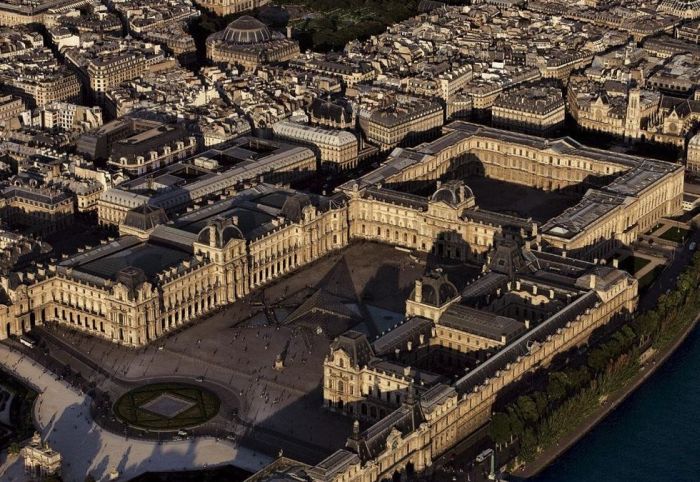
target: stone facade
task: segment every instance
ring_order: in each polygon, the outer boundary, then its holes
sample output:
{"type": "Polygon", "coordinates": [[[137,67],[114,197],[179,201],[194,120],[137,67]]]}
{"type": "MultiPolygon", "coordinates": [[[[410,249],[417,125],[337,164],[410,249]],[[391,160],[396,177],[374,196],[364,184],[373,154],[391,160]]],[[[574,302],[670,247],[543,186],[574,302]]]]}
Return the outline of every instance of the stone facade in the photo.
{"type": "Polygon", "coordinates": [[[235,20],[224,30],[211,35],[206,39],[207,56],[212,62],[239,65],[248,70],[253,70],[261,64],[287,61],[299,57],[300,51],[298,43],[270,30],[265,24],[249,16],[244,16],[235,20]]]}
{"type": "MultiPolygon", "coordinates": [[[[495,305],[510,293],[519,298],[526,294],[523,305],[540,305],[548,302],[532,297],[533,290],[548,288],[543,297],[547,301],[568,295],[568,301],[557,304],[525,331],[512,331],[514,338],[504,345],[490,345],[491,355],[452,383],[413,367],[435,344],[450,343],[458,335],[472,339],[479,336],[479,325],[473,325],[471,315],[464,315],[465,327],[441,333],[440,323],[448,309],[435,321],[424,320],[423,326],[434,327],[427,334],[410,318],[370,344],[364,334],[349,332],[336,339],[324,364],[324,402],[327,407],[373,423],[362,432],[357,423],[345,446],[323,461],[305,471],[310,480],[363,482],[390,480],[428,470],[434,460],[489,421],[494,402],[503,388],[519,381],[525,375],[548,365],[556,354],[584,344],[593,331],[614,319],[628,316],[637,306],[637,282],[625,272],[559,257],[528,252],[526,248],[522,255],[526,263],[508,274],[488,268],[485,274],[465,289],[469,295],[446,300],[443,306],[474,306],[469,296],[479,292],[481,300],[491,297],[478,311],[500,311],[495,305]],[[576,273],[563,285],[555,286],[534,274],[533,267],[543,272],[566,264],[576,273]],[[400,361],[411,360],[411,366],[400,361]],[[387,361],[388,356],[399,361],[387,361]]],[[[451,356],[478,352],[476,345],[452,343],[451,356]]],[[[420,303],[434,309],[439,307],[433,301],[420,303]]]]}
{"type": "Polygon", "coordinates": [[[154,207],[162,207],[169,213],[181,212],[194,204],[203,203],[225,196],[241,184],[261,179],[274,183],[288,183],[306,178],[316,172],[317,162],[314,152],[304,147],[246,137],[238,137],[228,149],[206,151],[187,161],[174,163],[151,173],[105,191],[98,202],[98,221],[103,224],[118,225],[123,222],[129,210],[148,204],[154,207]],[[174,181],[178,183],[178,189],[170,189],[174,181]]]}
{"type": "Polygon", "coordinates": [[[413,149],[394,151],[387,162],[374,172],[343,185],[343,189],[352,190],[355,183],[360,189],[381,183],[385,188],[420,189],[440,179],[475,174],[549,191],[567,190],[584,194],[580,202],[544,224],[538,231],[538,240],[546,247],[563,254],[567,252],[591,260],[608,256],[621,244],[629,244],[661,218],[681,211],[683,184],[683,166],[586,147],[569,138],[550,141],[528,135],[502,131],[459,121],[445,127],[447,134],[440,139],[413,149]]]}
{"type": "Polygon", "coordinates": [[[663,95],[654,90],[633,88],[623,94],[615,94],[603,92],[587,92],[578,83],[571,81],[568,88],[567,99],[571,115],[582,130],[610,134],[633,142],[640,141],[649,141],[676,146],[680,148],[684,147],[687,138],[700,118],[700,102],[693,99],[663,95]]]}
{"type": "Polygon", "coordinates": [[[53,189],[19,185],[21,186],[12,186],[4,190],[0,196],[4,199],[4,204],[0,210],[0,217],[11,225],[19,225],[25,227],[27,233],[46,235],[68,227],[73,223],[74,205],[72,197],[67,193],[53,189]]]}
{"type": "Polygon", "coordinates": [[[197,4],[215,13],[220,16],[224,16],[251,10],[261,7],[268,4],[270,0],[195,0],[197,4]]]}
{"type": "Polygon", "coordinates": [[[10,293],[12,305],[7,307],[1,337],[20,333],[39,323],[55,322],[129,346],[142,345],[187,322],[200,317],[219,306],[226,305],[283,275],[348,244],[346,210],[342,200],[309,196],[261,184],[236,196],[182,216],[172,223],[158,224],[163,218],[154,219],[153,211],[136,210],[125,220],[124,237],[58,263],[39,267],[38,271],[20,279],[5,279],[3,288],[10,293]],[[286,199],[281,209],[275,201],[280,198],[286,199]]]}
{"type": "Polygon", "coordinates": [[[9,95],[0,96],[0,127],[8,129],[16,129],[20,127],[19,117],[21,112],[26,110],[25,104],[20,97],[9,95]]]}
{"type": "Polygon", "coordinates": [[[44,480],[50,477],[60,477],[61,473],[62,458],[61,454],[51,449],[48,444],[42,443],[40,435],[36,432],[29,444],[24,447],[21,452],[24,462],[25,472],[30,480],[44,480]]]}
{"type": "Polygon", "coordinates": [[[70,47],[64,50],[65,58],[77,71],[83,84],[89,88],[90,95],[100,104],[104,106],[106,93],[111,89],[126,81],[141,77],[148,72],[156,72],[177,66],[177,60],[168,56],[160,45],[145,43],[129,42],[119,39],[108,39],[83,47],[70,47]]]}
{"type": "Polygon", "coordinates": [[[436,102],[416,99],[410,99],[405,101],[398,101],[393,105],[373,111],[364,119],[360,118],[360,125],[368,141],[378,146],[381,151],[387,151],[397,146],[404,145],[410,143],[414,144],[429,139],[438,133],[444,122],[444,108],[436,102]]]}
{"type": "Polygon", "coordinates": [[[54,102],[64,101],[67,102],[78,102],[82,101],[81,85],[76,75],[66,69],[62,69],[61,73],[54,76],[48,76],[45,78],[27,76],[15,79],[8,79],[7,83],[11,91],[27,99],[29,104],[33,106],[45,106],[54,102]]]}
{"type": "MultiPolygon", "coordinates": [[[[12,301],[5,308],[3,337],[29,329],[36,323],[58,321],[136,347],[187,321],[200,317],[215,307],[232,302],[248,292],[357,239],[372,240],[472,263],[486,263],[499,242],[531,243],[544,253],[597,261],[610,255],[619,244],[629,244],[663,216],[680,212],[683,187],[683,166],[591,149],[565,139],[552,141],[459,122],[451,124],[443,138],[413,150],[396,150],[387,162],[371,173],[342,185],[332,198],[313,197],[278,188],[284,207],[277,202],[262,210],[252,207],[257,201],[262,205],[274,189],[263,185],[188,212],[169,224],[149,212],[171,212],[173,198],[165,196],[160,207],[153,199],[139,202],[138,195],[124,190],[124,196],[135,203],[115,219],[125,238],[59,263],[5,281],[3,286],[12,301]],[[460,176],[471,172],[547,190],[568,188],[586,192],[579,203],[543,224],[478,208],[472,191],[460,181],[437,182],[444,177],[460,176]],[[405,191],[412,188],[421,189],[438,183],[432,195],[426,197],[405,191]],[[151,258],[161,260],[157,267],[148,265],[151,258]]],[[[443,313],[426,310],[415,297],[406,312],[435,322],[443,313]]],[[[107,219],[104,211],[107,191],[99,200],[100,219],[107,219]]],[[[449,337],[453,329],[444,323],[436,335],[449,337]]],[[[499,336],[488,344],[487,348],[503,345],[499,336]]],[[[507,317],[516,313],[503,304],[507,317]]],[[[539,316],[531,308],[530,323],[539,316]]],[[[140,179],[133,186],[138,192],[140,179]]]]}
{"type": "Polygon", "coordinates": [[[691,173],[697,175],[700,171],[700,135],[695,135],[689,142],[687,148],[686,165],[686,169],[691,173]]]}
{"type": "Polygon", "coordinates": [[[396,245],[422,252],[430,252],[442,257],[465,261],[480,262],[491,248],[497,235],[521,239],[530,238],[536,234],[537,228],[535,224],[522,219],[477,209],[475,199],[470,189],[461,182],[452,181],[439,186],[435,193],[428,198],[372,186],[362,187],[351,182],[341,188],[347,194],[349,210],[348,218],[350,223],[349,232],[351,238],[369,240],[396,245]]]}
{"type": "Polygon", "coordinates": [[[197,152],[197,142],[194,136],[188,136],[184,128],[178,124],[166,124],[154,123],[156,126],[115,142],[112,146],[112,151],[108,163],[123,170],[133,176],[139,176],[158,169],[177,161],[183,160],[197,152]]]}
{"type": "Polygon", "coordinates": [[[556,87],[526,87],[513,90],[503,94],[496,100],[492,109],[492,120],[494,125],[512,129],[540,134],[549,133],[563,126],[565,118],[565,106],[563,97],[560,89],[556,87]]]}
{"type": "Polygon", "coordinates": [[[6,0],[0,3],[0,25],[5,26],[14,26],[35,23],[42,23],[47,15],[49,10],[65,10],[82,7],[89,3],[87,0],[46,0],[35,2],[24,2],[13,0],[6,0]]]}
{"type": "Polygon", "coordinates": [[[289,121],[282,121],[275,124],[272,129],[276,137],[311,147],[316,153],[322,168],[334,171],[340,171],[357,167],[359,144],[357,137],[352,132],[341,130],[333,130],[299,124],[289,121]]]}

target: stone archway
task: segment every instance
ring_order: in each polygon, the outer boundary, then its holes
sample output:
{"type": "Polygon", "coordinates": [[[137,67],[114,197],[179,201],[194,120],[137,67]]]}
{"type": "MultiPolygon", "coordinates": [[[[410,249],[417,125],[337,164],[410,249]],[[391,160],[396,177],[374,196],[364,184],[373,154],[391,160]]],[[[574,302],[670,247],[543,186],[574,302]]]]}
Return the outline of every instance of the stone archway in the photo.
{"type": "Polygon", "coordinates": [[[6,337],[8,338],[13,334],[12,331],[12,326],[10,322],[6,323],[6,337]]]}
{"type": "Polygon", "coordinates": [[[413,462],[408,462],[405,469],[406,471],[406,475],[410,480],[414,475],[415,477],[416,471],[415,466],[413,462]]]}

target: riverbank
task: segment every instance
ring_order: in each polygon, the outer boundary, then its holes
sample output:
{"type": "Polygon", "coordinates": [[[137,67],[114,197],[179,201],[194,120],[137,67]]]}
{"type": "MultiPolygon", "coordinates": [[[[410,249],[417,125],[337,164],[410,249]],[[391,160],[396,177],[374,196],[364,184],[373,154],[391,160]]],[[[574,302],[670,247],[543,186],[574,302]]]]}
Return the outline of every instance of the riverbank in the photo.
{"type": "Polygon", "coordinates": [[[557,443],[557,445],[541,452],[534,461],[528,464],[523,468],[513,472],[512,476],[518,480],[528,479],[536,476],[563,454],[570,449],[598,424],[610,414],[633,393],[662,366],[671,355],[682,345],[697,326],[700,321],[700,313],[687,328],[681,332],[662,352],[658,352],[648,360],[643,369],[630,382],[626,387],[610,394],[605,403],[589,417],[587,421],[580,425],[557,443]]]}

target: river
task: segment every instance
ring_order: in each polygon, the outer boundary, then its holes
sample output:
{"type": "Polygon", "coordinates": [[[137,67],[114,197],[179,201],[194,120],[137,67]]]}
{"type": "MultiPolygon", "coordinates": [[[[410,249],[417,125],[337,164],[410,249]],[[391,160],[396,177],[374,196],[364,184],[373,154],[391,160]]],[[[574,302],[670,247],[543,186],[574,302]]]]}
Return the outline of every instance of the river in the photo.
{"type": "Polygon", "coordinates": [[[541,482],[700,482],[700,327],[698,325],[671,357],[641,386],[622,404],[573,447],[532,481],[541,482]]]}

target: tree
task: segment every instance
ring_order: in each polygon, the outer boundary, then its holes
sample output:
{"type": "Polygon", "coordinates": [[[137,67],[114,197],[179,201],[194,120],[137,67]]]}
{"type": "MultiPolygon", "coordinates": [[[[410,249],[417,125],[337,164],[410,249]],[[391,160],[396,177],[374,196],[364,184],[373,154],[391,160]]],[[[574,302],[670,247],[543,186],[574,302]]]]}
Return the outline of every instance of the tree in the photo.
{"type": "Polygon", "coordinates": [[[578,391],[589,383],[591,379],[591,374],[586,366],[582,366],[578,369],[572,369],[569,371],[567,371],[567,376],[571,383],[571,387],[575,390],[573,391],[578,391]]]}
{"type": "Polygon", "coordinates": [[[500,412],[497,412],[493,414],[490,425],[490,435],[497,447],[507,444],[512,438],[510,417],[504,413],[500,412]]]}
{"type": "Polygon", "coordinates": [[[566,373],[560,372],[554,372],[549,375],[549,380],[547,388],[547,396],[551,402],[558,402],[564,399],[567,394],[567,389],[570,382],[566,373]]]}
{"type": "Polygon", "coordinates": [[[663,319],[666,315],[673,307],[670,305],[668,296],[665,294],[663,294],[658,297],[657,302],[657,306],[660,315],[663,319]]]}
{"type": "Polygon", "coordinates": [[[679,290],[672,290],[668,295],[668,301],[673,310],[677,310],[682,303],[683,299],[683,297],[679,290]]]}
{"type": "Polygon", "coordinates": [[[695,280],[692,272],[687,271],[682,273],[679,277],[677,282],[677,286],[682,295],[685,301],[686,296],[695,289],[695,280]]]}
{"type": "Polygon", "coordinates": [[[602,371],[607,365],[610,359],[606,351],[602,346],[591,351],[588,357],[587,362],[588,366],[595,372],[598,373],[602,371]]]}
{"type": "Polygon", "coordinates": [[[521,453],[524,460],[529,462],[533,459],[537,451],[537,438],[534,430],[527,428],[524,433],[521,442],[521,453]]]}
{"type": "Polygon", "coordinates": [[[652,337],[659,327],[660,321],[658,313],[654,310],[651,310],[638,317],[635,320],[635,329],[640,339],[641,345],[652,337]]]}
{"type": "Polygon", "coordinates": [[[16,442],[12,442],[8,448],[8,454],[13,455],[19,455],[20,451],[20,447],[18,443],[16,442]]]}
{"type": "Polygon", "coordinates": [[[548,400],[546,395],[542,392],[537,391],[533,396],[536,407],[538,418],[539,419],[543,418],[547,412],[548,404],[548,400]]]}
{"type": "Polygon", "coordinates": [[[621,331],[627,341],[627,347],[631,346],[634,342],[636,338],[636,335],[633,329],[628,325],[624,325],[621,329],[621,331]]]}
{"type": "Polygon", "coordinates": [[[536,422],[538,419],[538,414],[537,407],[535,403],[531,397],[525,395],[518,397],[516,404],[517,404],[517,410],[519,414],[525,422],[532,423],[536,422]]]}
{"type": "Polygon", "coordinates": [[[509,423],[511,430],[512,435],[516,437],[521,436],[523,432],[525,427],[523,422],[514,407],[509,407],[508,412],[509,423]]]}

